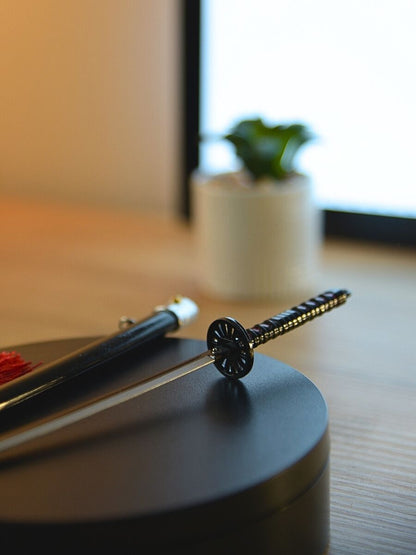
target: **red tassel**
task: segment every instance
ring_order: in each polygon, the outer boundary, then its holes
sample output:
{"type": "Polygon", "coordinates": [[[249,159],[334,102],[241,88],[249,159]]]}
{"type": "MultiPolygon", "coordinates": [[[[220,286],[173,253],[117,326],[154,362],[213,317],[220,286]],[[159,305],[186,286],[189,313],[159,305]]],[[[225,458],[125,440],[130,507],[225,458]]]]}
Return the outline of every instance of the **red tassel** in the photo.
{"type": "Polygon", "coordinates": [[[29,372],[30,372],[41,364],[41,362],[34,365],[30,362],[25,361],[21,356],[21,355],[13,351],[11,352],[4,351],[0,353],[0,385],[8,382],[29,372]]]}

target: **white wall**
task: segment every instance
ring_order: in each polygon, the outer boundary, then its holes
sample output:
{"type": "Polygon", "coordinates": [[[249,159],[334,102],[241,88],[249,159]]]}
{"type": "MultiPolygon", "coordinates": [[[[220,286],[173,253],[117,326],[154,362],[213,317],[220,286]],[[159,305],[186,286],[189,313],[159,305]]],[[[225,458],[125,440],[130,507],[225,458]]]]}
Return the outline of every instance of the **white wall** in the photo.
{"type": "Polygon", "coordinates": [[[19,195],[56,200],[107,203],[145,210],[174,211],[177,203],[179,170],[179,16],[179,0],[1,0],[0,8],[0,193],[19,195]]]}

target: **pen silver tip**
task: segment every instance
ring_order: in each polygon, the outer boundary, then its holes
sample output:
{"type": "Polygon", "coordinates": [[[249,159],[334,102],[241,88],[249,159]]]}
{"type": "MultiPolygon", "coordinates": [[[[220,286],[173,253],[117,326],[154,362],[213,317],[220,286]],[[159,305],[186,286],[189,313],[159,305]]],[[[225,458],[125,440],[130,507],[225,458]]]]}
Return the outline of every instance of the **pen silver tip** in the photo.
{"type": "Polygon", "coordinates": [[[188,325],[195,320],[199,313],[199,308],[196,303],[189,298],[180,295],[176,295],[170,302],[170,303],[164,306],[155,307],[155,311],[168,310],[174,313],[178,321],[180,327],[188,325]]]}

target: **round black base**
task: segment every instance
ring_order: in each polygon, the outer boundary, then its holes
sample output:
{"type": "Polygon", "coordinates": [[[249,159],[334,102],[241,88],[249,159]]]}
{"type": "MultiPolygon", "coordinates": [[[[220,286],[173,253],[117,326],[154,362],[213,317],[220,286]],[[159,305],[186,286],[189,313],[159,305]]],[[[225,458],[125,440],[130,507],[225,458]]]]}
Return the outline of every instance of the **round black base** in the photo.
{"type": "MultiPolygon", "coordinates": [[[[325,553],[329,537],[329,446],[327,405],[317,387],[302,374],[278,361],[256,353],[253,370],[240,381],[226,379],[211,365],[175,382],[0,456],[0,535],[3,548],[21,552],[36,545],[45,552],[97,552],[115,550],[119,553],[165,554],[302,553],[310,555],[325,553]]],[[[149,376],[198,354],[206,348],[204,342],[185,339],[165,338],[91,371],[0,415],[0,434],[6,434],[31,421],[71,407],[149,376]]],[[[82,338],[14,347],[26,360],[47,362],[83,345],[93,338],[82,338]]]]}

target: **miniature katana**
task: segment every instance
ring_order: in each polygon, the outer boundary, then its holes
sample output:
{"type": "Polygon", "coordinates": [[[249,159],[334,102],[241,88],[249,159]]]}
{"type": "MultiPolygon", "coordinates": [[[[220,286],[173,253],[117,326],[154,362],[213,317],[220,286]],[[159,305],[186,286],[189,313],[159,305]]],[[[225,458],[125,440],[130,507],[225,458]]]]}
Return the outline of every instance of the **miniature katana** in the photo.
{"type": "MultiPolygon", "coordinates": [[[[212,322],[207,331],[207,350],[196,356],[180,364],[162,371],[151,377],[103,396],[48,419],[34,424],[27,428],[9,435],[0,440],[0,453],[70,425],[113,407],[119,405],[207,366],[213,364],[227,378],[236,380],[244,377],[250,372],[254,361],[254,348],[286,333],[345,303],[350,295],[349,290],[341,289],[323,293],[272,317],[246,330],[236,319],[228,317],[218,319],[212,322]]],[[[127,328],[50,364],[47,372],[49,376],[55,375],[60,384],[67,376],[72,363],[83,359],[83,364],[73,370],[72,375],[77,375],[91,366],[96,366],[105,360],[105,350],[109,358],[114,358],[127,348],[133,348],[130,342],[133,335],[144,333],[145,339],[150,339],[144,331],[148,325],[155,325],[159,336],[194,319],[198,310],[193,300],[183,299],[156,311],[155,315],[162,314],[164,324],[154,315],[138,324],[125,321],[127,328]]],[[[27,388],[21,394],[7,397],[0,389],[0,418],[1,411],[45,390],[46,386],[39,381],[38,388],[33,390],[31,395],[27,388]]],[[[54,381],[50,379],[48,388],[53,387],[54,381]]],[[[33,371],[41,375],[41,367],[33,371]]],[[[141,343],[136,337],[135,346],[141,343]]]]}

